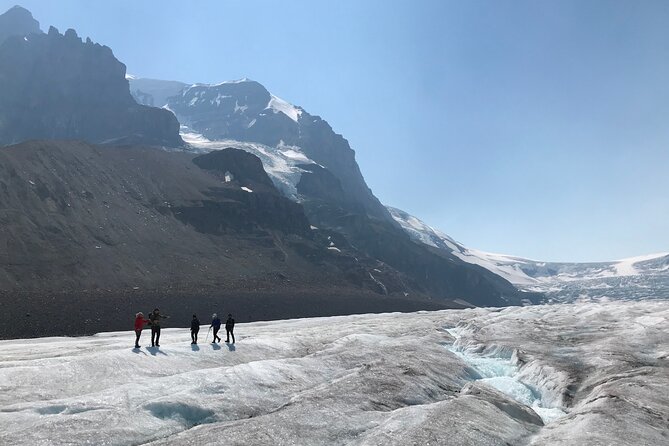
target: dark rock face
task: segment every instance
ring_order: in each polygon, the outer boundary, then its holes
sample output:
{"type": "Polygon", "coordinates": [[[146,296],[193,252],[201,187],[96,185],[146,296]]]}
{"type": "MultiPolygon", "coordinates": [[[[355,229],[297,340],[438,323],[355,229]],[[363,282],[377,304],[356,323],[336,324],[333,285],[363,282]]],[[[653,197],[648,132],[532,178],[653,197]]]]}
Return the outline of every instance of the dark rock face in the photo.
{"type": "Polygon", "coordinates": [[[345,203],[345,195],[342,188],[340,180],[327,169],[317,164],[302,164],[297,166],[304,170],[297,185],[297,190],[299,194],[311,200],[321,200],[332,203],[345,203]]]}
{"type": "Polygon", "coordinates": [[[0,16],[0,45],[8,38],[11,36],[26,36],[33,33],[37,34],[42,33],[38,21],[34,19],[31,12],[19,6],[14,6],[0,16]]]}
{"type": "Polygon", "coordinates": [[[201,201],[201,206],[179,207],[176,215],[179,220],[191,225],[201,232],[217,234],[232,230],[242,232],[253,232],[258,226],[272,230],[278,230],[288,234],[298,234],[304,236],[311,236],[308,221],[301,206],[282,196],[276,189],[265,171],[259,158],[245,151],[229,148],[193,158],[193,163],[222,181],[226,186],[211,188],[205,193],[210,199],[201,201]]]}
{"type": "Polygon", "coordinates": [[[9,37],[0,47],[0,144],[10,144],[30,139],[77,139],[98,143],[136,143],[176,147],[183,144],[179,135],[179,125],[173,114],[168,111],[139,105],[131,97],[125,75],[125,66],[115,58],[111,50],[107,47],[92,43],[89,38],[83,43],[74,30],[69,30],[62,36],[53,26],[47,34],[32,34],[29,38],[9,37]]]}
{"type": "Polygon", "coordinates": [[[304,113],[300,121],[300,131],[297,145],[301,147],[309,158],[325,167],[339,178],[347,202],[354,205],[353,210],[361,206],[367,216],[387,222],[391,225],[395,224],[386,209],[374,195],[367,185],[355,159],[355,153],[350,147],[348,142],[343,136],[336,133],[326,121],[317,116],[312,116],[304,113]]]}
{"type": "Polygon", "coordinates": [[[203,169],[216,172],[224,181],[242,185],[251,188],[256,188],[261,187],[265,190],[276,191],[271,180],[265,171],[261,160],[257,157],[245,151],[233,148],[228,148],[222,150],[211,152],[205,155],[199,156],[193,159],[194,164],[203,169]]]}

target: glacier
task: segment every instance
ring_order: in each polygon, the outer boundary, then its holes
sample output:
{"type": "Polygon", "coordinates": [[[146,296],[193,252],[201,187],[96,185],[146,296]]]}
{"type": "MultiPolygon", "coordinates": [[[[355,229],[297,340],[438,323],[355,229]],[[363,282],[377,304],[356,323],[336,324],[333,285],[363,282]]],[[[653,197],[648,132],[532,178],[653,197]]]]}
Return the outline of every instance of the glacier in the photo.
{"type": "Polygon", "coordinates": [[[0,340],[0,444],[197,445],[224,441],[233,445],[321,445],[528,444],[535,445],[614,444],[618,445],[667,444],[669,436],[669,301],[586,303],[349,316],[238,324],[236,345],[205,344],[206,326],[200,333],[201,345],[191,346],[187,328],[164,328],[160,348],[133,349],[134,332],[102,333],[89,337],[0,340]]]}

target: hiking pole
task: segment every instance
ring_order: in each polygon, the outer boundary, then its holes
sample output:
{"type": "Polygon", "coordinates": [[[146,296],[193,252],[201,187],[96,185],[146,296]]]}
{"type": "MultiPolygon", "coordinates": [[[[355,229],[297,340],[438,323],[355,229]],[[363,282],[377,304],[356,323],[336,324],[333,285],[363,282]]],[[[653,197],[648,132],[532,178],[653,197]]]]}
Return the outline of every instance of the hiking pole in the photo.
{"type": "Polygon", "coordinates": [[[205,338],[205,343],[207,342],[208,336],[212,329],[211,325],[210,327],[207,334],[205,338]]]}

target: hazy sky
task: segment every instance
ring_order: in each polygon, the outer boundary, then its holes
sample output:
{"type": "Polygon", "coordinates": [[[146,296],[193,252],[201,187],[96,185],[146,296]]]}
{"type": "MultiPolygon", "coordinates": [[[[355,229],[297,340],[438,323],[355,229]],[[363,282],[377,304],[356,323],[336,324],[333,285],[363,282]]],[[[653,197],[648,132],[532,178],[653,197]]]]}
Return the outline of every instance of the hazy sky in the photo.
{"type": "MultiPolygon", "coordinates": [[[[544,260],[607,260],[669,250],[669,1],[559,0],[362,1],[144,0],[23,0],[20,4],[33,12],[45,31],[51,23],[62,32],[72,26],[83,36],[111,47],[133,75],[190,82],[211,82],[246,77],[259,81],[273,93],[325,119],[349,140],[369,186],[383,202],[406,210],[471,247],[544,260]]],[[[18,2],[0,0],[2,11],[18,2]]]]}

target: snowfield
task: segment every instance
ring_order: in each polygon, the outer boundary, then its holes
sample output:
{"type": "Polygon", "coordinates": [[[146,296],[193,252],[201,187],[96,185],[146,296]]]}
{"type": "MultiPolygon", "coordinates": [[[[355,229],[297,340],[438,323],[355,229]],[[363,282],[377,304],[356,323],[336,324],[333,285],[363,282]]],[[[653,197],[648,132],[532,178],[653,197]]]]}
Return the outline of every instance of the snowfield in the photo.
{"type": "MultiPolygon", "coordinates": [[[[499,444],[568,445],[669,445],[669,300],[639,302],[597,303],[337,317],[240,324],[236,327],[237,345],[205,344],[206,326],[200,332],[200,346],[191,346],[188,329],[164,328],[160,348],[133,350],[133,332],[104,333],[82,338],[52,338],[0,341],[0,445],[84,444],[105,445],[199,445],[221,443],[232,445],[495,445],[499,444]]],[[[145,346],[151,333],[144,331],[141,344],[145,346]]]]}

